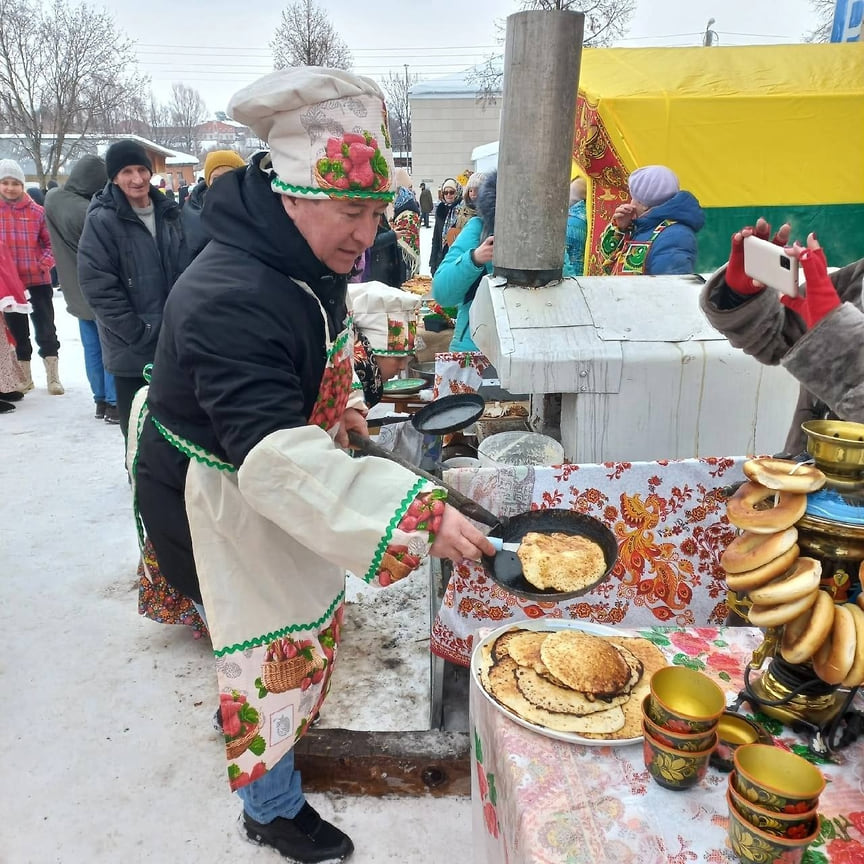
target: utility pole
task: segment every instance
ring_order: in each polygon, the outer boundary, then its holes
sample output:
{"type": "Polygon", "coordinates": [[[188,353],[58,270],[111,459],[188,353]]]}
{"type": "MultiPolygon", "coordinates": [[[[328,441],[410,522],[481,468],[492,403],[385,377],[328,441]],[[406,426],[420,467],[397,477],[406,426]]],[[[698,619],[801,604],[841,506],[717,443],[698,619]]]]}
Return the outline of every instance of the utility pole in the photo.
{"type": "Polygon", "coordinates": [[[703,38],[703,47],[710,47],[715,44],[719,44],[719,38],[716,32],[710,28],[715,23],[715,19],[712,16],[707,23],[705,32],[703,38]]]}
{"type": "Polygon", "coordinates": [[[404,63],[405,75],[405,94],[404,117],[404,145],[406,149],[406,163],[408,171],[411,172],[412,168],[411,131],[409,93],[410,82],[408,69],[409,65],[404,63]]]}

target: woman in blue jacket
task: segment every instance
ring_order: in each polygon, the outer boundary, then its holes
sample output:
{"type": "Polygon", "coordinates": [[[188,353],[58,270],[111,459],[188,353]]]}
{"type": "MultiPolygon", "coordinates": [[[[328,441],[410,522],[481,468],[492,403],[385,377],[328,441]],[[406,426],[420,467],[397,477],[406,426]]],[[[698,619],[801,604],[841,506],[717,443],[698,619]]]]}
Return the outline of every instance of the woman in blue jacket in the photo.
{"type": "Polygon", "coordinates": [[[697,252],[697,232],[703,227],[705,220],[704,213],[697,199],[689,191],[680,190],[678,178],[669,168],[659,165],[650,165],[635,170],[629,177],[630,201],[617,206],[612,220],[599,239],[603,271],[608,275],[643,275],[688,274],[695,272],[697,252]]]}
{"type": "MultiPolygon", "coordinates": [[[[477,194],[476,207],[478,215],[467,222],[434,274],[432,285],[433,298],[442,306],[458,306],[454,335],[450,344],[450,351],[479,351],[469,333],[469,315],[471,305],[482,278],[493,272],[495,210],[497,186],[497,172],[491,172],[484,180],[477,194]]],[[[563,275],[570,278],[576,274],[564,255],[563,275]]]]}

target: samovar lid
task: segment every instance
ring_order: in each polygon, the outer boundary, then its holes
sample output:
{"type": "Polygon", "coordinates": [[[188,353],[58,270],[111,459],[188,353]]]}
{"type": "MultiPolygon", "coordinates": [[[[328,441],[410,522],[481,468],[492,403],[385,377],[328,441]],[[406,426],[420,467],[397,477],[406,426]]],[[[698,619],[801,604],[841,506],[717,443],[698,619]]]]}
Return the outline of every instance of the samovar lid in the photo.
{"type": "Polygon", "coordinates": [[[843,493],[833,488],[824,488],[807,496],[807,502],[806,515],[846,525],[864,526],[864,498],[860,491],[855,494],[843,493]]]}

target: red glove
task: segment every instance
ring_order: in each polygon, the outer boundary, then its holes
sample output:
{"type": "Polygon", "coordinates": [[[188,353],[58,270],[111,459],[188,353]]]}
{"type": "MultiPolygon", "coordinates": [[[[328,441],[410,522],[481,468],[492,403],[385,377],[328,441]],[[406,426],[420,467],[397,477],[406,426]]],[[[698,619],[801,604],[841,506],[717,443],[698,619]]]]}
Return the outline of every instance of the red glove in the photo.
{"type": "Polygon", "coordinates": [[[744,253],[742,232],[733,233],[730,255],[725,274],[725,280],[730,289],[739,295],[748,296],[757,294],[763,290],[765,286],[746,275],[744,268],[744,253]]]}
{"type": "Polygon", "coordinates": [[[827,271],[827,262],[822,248],[808,248],[801,251],[798,257],[804,271],[806,286],[806,293],[804,297],[791,298],[785,295],[781,297],[781,302],[787,307],[798,313],[804,321],[808,330],[811,329],[834,309],[842,304],[827,271]]]}

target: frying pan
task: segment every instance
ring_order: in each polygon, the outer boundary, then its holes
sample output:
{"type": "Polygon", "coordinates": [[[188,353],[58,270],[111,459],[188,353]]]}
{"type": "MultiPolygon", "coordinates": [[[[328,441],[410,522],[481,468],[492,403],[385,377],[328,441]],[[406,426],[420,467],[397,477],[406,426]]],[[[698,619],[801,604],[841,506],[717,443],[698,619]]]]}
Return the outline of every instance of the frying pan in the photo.
{"type": "Polygon", "coordinates": [[[482,396],[473,393],[444,396],[427,404],[408,418],[383,418],[379,421],[369,421],[369,426],[381,426],[410,421],[413,427],[423,434],[438,436],[464,429],[479,418],[485,409],[485,401],[482,396]]]}
{"type": "Polygon", "coordinates": [[[448,493],[447,502],[466,516],[491,527],[490,536],[499,537],[506,543],[519,543],[528,532],[549,533],[555,532],[586,537],[599,545],[603,552],[606,568],[592,583],[576,591],[563,592],[552,589],[539,589],[525,579],[518,555],[511,551],[501,551],[493,556],[484,555],[482,561],[486,574],[509,592],[529,599],[555,602],[574,598],[588,592],[605,579],[616,563],[618,555],[618,544],[612,531],[597,519],[575,511],[562,509],[544,509],[528,511],[512,517],[498,516],[439,479],[355,432],[349,432],[349,442],[360,452],[390,460],[445,489],[448,493]]]}

